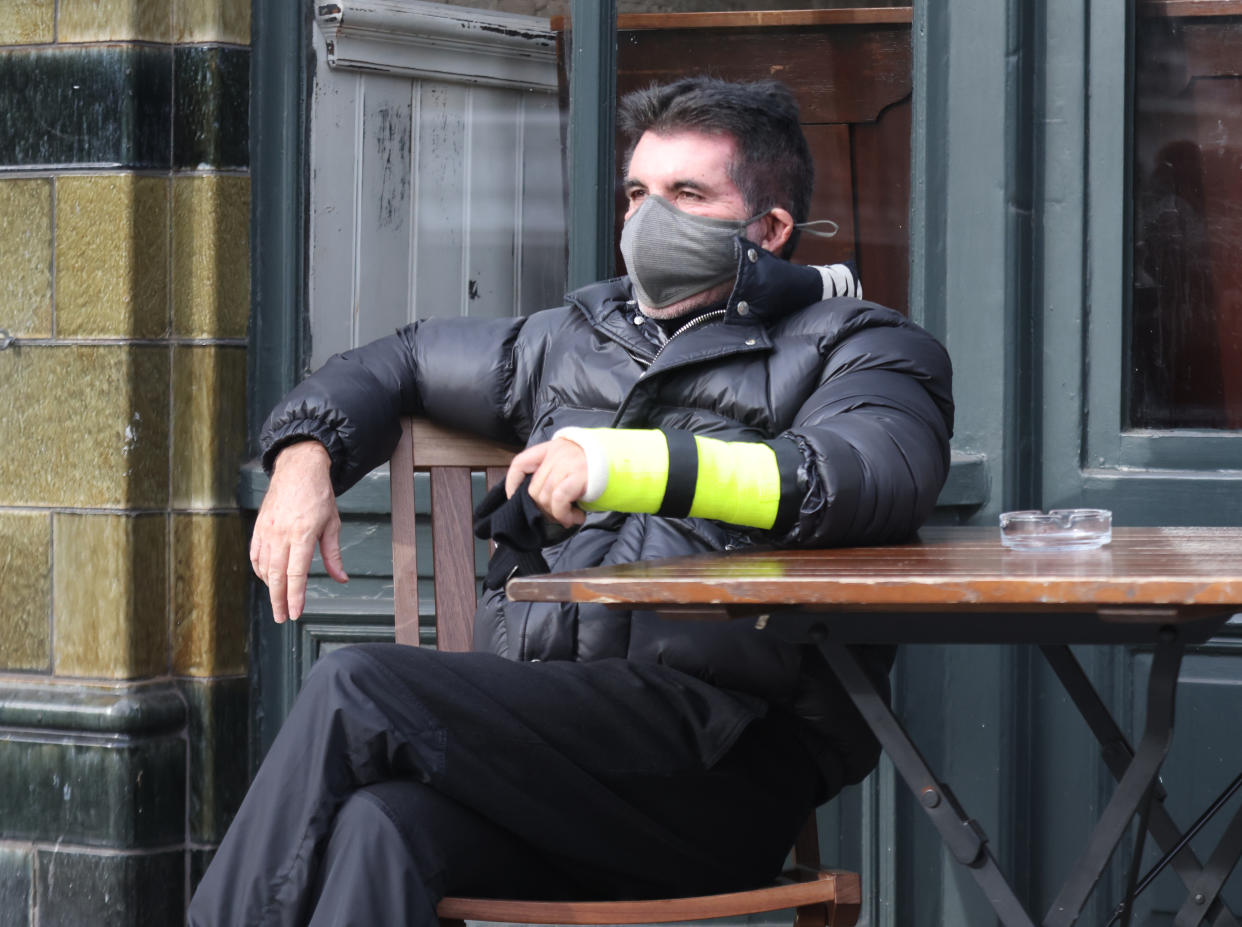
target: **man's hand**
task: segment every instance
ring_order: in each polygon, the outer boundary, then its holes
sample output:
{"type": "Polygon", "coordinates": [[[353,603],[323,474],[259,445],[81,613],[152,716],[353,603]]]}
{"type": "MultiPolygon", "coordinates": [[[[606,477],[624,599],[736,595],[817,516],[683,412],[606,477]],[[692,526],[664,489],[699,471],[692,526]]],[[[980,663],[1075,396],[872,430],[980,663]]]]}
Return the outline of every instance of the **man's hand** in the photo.
{"type": "Polygon", "coordinates": [[[268,585],[274,617],[277,623],[299,618],[304,607],[307,578],[316,543],[320,546],[323,561],[329,575],[338,582],[347,582],[339,547],[340,520],[330,480],[330,457],[319,441],[308,440],[285,447],[276,458],[268,490],[258,514],[250,549],[250,559],[256,575],[268,585]]]}
{"type": "Polygon", "coordinates": [[[506,494],[511,497],[527,474],[533,474],[529,488],[531,498],[545,515],[567,528],[582,524],[586,514],[574,504],[585,493],[588,474],[586,454],[579,445],[563,438],[531,446],[512,459],[506,478],[506,494]]]}

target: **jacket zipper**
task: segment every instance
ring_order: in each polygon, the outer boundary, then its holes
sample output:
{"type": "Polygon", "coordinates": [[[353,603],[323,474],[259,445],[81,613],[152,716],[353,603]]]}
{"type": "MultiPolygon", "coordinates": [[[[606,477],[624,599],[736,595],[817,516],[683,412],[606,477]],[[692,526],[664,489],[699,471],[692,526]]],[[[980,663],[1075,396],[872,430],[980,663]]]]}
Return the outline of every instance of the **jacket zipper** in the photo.
{"type": "Polygon", "coordinates": [[[719,309],[701,315],[691,320],[673,332],[665,343],[661,346],[647,366],[648,368],[656,363],[661,355],[676,337],[708,321],[724,318],[727,314],[727,309],[719,309]]]}

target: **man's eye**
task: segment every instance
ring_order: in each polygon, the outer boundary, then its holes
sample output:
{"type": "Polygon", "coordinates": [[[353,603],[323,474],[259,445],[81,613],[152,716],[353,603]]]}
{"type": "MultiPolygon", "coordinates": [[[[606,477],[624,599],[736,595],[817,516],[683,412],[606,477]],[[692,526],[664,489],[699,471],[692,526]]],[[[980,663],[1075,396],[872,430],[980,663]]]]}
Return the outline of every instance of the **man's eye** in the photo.
{"type": "Polygon", "coordinates": [[[629,202],[636,203],[642,200],[646,196],[646,191],[638,189],[631,189],[628,193],[629,202]]]}

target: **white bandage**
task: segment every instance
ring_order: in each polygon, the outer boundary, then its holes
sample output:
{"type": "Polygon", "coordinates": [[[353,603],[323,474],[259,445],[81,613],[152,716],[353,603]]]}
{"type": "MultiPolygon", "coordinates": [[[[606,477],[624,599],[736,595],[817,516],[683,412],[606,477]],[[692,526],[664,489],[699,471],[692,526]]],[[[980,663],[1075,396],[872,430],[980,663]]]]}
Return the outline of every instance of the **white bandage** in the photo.
{"type": "Polygon", "coordinates": [[[587,428],[570,426],[558,429],[553,435],[553,439],[562,438],[577,444],[586,454],[588,472],[586,489],[579,501],[594,502],[607,490],[610,470],[607,452],[603,446],[587,428]]]}

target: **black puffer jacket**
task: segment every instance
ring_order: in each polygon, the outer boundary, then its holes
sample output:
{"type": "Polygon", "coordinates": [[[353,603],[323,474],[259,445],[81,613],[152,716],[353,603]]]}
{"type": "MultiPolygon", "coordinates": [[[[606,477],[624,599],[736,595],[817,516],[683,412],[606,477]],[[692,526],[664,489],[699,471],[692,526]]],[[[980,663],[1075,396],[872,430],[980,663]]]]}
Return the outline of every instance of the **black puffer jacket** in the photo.
{"type": "MultiPolygon", "coordinates": [[[[627,278],[602,282],[572,293],[565,307],[505,320],[435,319],[410,325],[393,336],[335,357],[292,392],[271,414],[262,434],[266,465],[289,442],[312,436],[329,448],[335,489],[340,493],[389,456],[397,440],[399,415],[415,413],[504,441],[530,445],[566,425],[676,428],[729,440],[788,439],[801,453],[799,518],[791,530],[780,538],[702,520],[600,513],[544,555],[553,571],[763,543],[804,547],[885,543],[909,537],[930,513],[947,473],[952,417],[950,360],[936,340],[897,313],[856,299],[823,300],[819,273],[752,250],[743,242],[738,281],[721,318],[706,320],[657,348],[634,304],[627,278]]],[[[619,613],[600,607],[508,602],[496,592],[479,603],[475,647],[522,660],[624,658],[668,664],[750,701],[785,708],[812,722],[818,750],[835,753],[846,782],[858,779],[874,765],[877,746],[815,650],[780,641],[743,623],[669,623],[650,613],[619,613]]],[[[886,676],[891,651],[869,654],[877,677],[886,676]]]]}

